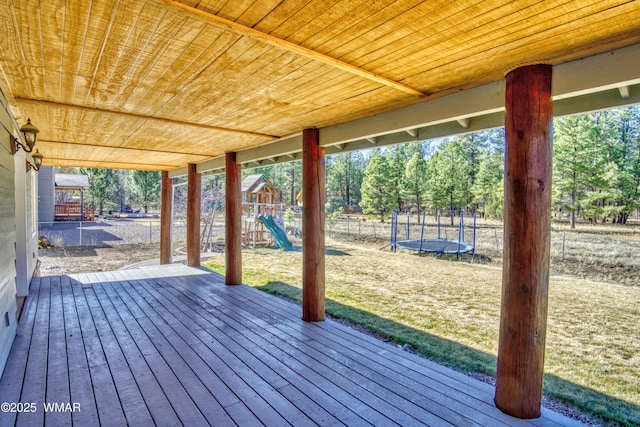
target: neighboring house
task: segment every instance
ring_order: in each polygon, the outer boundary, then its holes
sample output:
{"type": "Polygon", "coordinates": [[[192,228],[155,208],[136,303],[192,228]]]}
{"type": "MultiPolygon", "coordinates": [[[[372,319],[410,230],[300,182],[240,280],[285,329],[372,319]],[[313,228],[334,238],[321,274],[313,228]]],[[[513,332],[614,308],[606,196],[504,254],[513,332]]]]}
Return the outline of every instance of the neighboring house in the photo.
{"type": "Polygon", "coordinates": [[[60,221],[79,221],[82,217],[84,221],[94,221],[94,210],[84,202],[84,193],[89,187],[88,176],[80,174],[64,174],[55,172],[55,167],[41,167],[39,175],[38,195],[39,197],[39,211],[38,218],[41,223],[60,221]]]}
{"type": "Polygon", "coordinates": [[[0,315],[0,372],[2,372],[17,331],[18,315],[25,298],[28,294],[29,284],[36,268],[38,256],[37,236],[38,226],[38,173],[32,170],[27,172],[25,165],[27,160],[32,160],[30,154],[21,149],[12,155],[11,144],[11,137],[22,139],[20,127],[7,107],[8,101],[0,91],[0,243],[0,315]]]}

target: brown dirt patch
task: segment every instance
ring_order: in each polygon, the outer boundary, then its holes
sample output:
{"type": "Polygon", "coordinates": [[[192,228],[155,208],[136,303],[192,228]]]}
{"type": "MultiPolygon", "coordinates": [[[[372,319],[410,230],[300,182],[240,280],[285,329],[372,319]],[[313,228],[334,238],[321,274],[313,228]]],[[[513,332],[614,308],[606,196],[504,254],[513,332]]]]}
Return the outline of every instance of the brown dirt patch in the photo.
{"type": "Polygon", "coordinates": [[[159,249],[157,244],[125,244],[112,247],[91,247],[83,246],[57,247],[39,250],[40,268],[39,272],[41,276],[61,275],[86,272],[109,271],[116,270],[134,263],[159,258],[159,249]]]}

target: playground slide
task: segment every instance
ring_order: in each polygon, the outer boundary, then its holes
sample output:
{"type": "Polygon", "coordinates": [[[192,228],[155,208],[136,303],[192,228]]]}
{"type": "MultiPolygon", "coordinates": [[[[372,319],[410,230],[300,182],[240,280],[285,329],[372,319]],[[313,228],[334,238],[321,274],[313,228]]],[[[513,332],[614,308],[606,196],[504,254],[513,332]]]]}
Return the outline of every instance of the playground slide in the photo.
{"type": "Polygon", "coordinates": [[[284,230],[277,225],[275,221],[271,215],[265,217],[260,215],[259,219],[271,233],[273,236],[277,246],[287,251],[293,250],[293,245],[289,240],[284,230]]]}

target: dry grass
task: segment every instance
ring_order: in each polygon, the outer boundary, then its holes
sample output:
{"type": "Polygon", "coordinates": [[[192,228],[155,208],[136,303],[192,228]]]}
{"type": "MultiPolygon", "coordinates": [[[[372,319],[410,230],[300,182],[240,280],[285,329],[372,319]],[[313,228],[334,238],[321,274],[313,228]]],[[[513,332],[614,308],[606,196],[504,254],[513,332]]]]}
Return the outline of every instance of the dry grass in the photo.
{"type": "MultiPolygon", "coordinates": [[[[391,253],[364,247],[333,242],[331,255],[326,258],[326,293],[329,312],[374,330],[400,343],[407,342],[429,357],[464,371],[494,374],[497,349],[501,282],[500,266],[453,262],[405,253],[391,253]]],[[[545,393],[562,399],[594,414],[628,425],[640,425],[640,287],[621,286],[561,276],[552,276],[549,294],[549,311],[545,368],[545,393]]],[[[253,286],[264,287],[269,291],[297,297],[301,283],[301,253],[267,249],[243,250],[244,281],[253,286]]],[[[224,261],[224,256],[210,260],[210,267],[220,269],[224,261]]]]}

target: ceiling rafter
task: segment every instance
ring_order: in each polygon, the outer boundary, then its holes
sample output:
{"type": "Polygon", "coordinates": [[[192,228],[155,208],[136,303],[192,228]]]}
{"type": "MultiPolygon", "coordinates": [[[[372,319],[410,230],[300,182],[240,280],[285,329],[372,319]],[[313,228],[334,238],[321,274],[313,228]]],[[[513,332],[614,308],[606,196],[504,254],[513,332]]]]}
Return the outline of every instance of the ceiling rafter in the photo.
{"type": "Polygon", "coordinates": [[[114,168],[125,169],[130,168],[133,166],[139,167],[140,170],[171,170],[181,166],[177,164],[163,164],[153,163],[153,169],[149,169],[149,164],[145,163],[131,162],[125,162],[106,160],[91,160],[87,162],[85,159],[79,159],[66,157],[64,158],[51,157],[46,159],[47,161],[46,165],[61,165],[86,163],[97,164],[105,164],[104,168],[114,168]],[[114,165],[121,165],[119,166],[114,165]]]}
{"type": "Polygon", "coordinates": [[[151,153],[172,154],[192,156],[200,157],[204,159],[211,158],[213,155],[209,155],[197,153],[180,151],[164,150],[141,148],[109,145],[105,144],[85,143],[69,141],[58,141],[37,139],[39,143],[69,145],[96,148],[104,148],[118,150],[128,150],[140,153],[151,153]]]}
{"type": "Polygon", "coordinates": [[[198,123],[188,122],[172,119],[143,115],[131,113],[104,109],[71,104],[25,98],[15,98],[16,102],[20,103],[36,105],[43,105],[53,107],[59,107],[76,109],[89,112],[113,114],[131,118],[135,118],[179,125],[184,125],[198,127],[204,129],[254,136],[273,139],[279,139],[278,136],[271,135],[255,132],[237,129],[214,126],[198,123]]]}
{"type": "Polygon", "coordinates": [[[165,3],[198,16],[236,33],[289,51],[337,68],[394,89],[417,96],[422,97],[430,96],[431,93],[422,91],[383,76],[313,50],[277,37],[272,35],[221,17],[211,13],[184,4],[174,0],[164,0],[165,3]]]}

